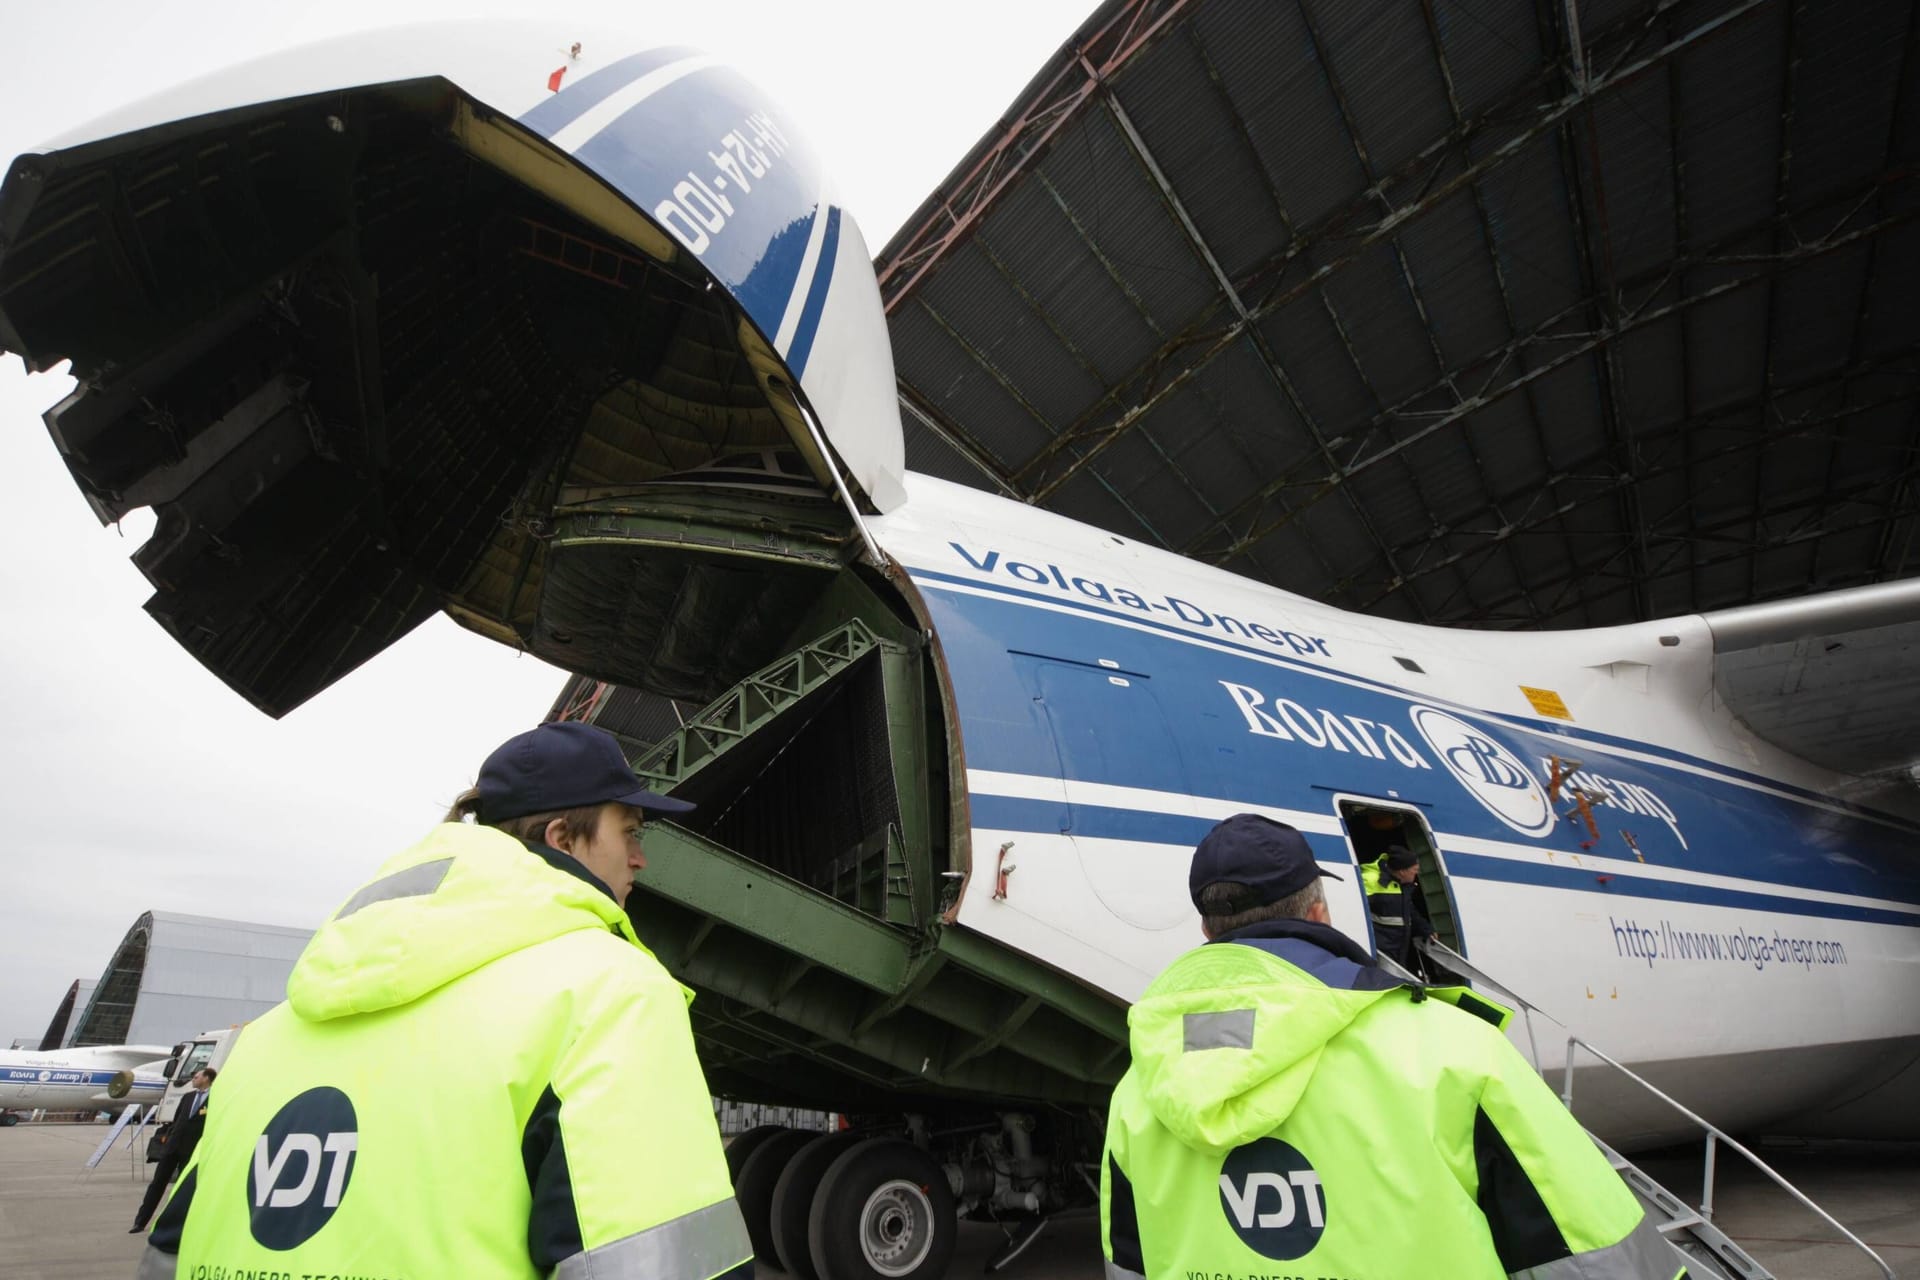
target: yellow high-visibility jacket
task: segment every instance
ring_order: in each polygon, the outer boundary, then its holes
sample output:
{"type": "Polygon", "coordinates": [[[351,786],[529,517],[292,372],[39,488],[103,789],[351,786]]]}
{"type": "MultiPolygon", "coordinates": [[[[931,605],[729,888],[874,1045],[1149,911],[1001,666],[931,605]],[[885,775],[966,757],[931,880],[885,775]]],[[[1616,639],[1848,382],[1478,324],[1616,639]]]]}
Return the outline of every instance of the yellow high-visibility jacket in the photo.
{"type": "Polygon", "coordinates": [[[449,823],[389,862],[314,935],[289,978],[287,1001],[247,1026],[215,1084],[206,1132],[151,1237],[138,1277],[347,1275],[414,1280],[456,1276],[708,1280],[745,1262],[752,1254],[689,1027],[688,994],[639,942],[623,910],[578,864],[489,828],[449,823]]]}
{"type": "Polygon", "coordinates": [[[1509,1012],[1462,989],[1407,988],[1373,966],[1366,952],[1328,926],[1288,920],[1250,926],[1186,954],[1160,975],[1130,1012],[1131,1065],[1111,1100],[1101,1192],[1102,1240],[1109,1280],[1300,1276],[1368,1280],[1444,1277],[1448,1280],[1676,1280],[1686,1265],[1560,1101],[1499,1031],[1509,1012]]]}

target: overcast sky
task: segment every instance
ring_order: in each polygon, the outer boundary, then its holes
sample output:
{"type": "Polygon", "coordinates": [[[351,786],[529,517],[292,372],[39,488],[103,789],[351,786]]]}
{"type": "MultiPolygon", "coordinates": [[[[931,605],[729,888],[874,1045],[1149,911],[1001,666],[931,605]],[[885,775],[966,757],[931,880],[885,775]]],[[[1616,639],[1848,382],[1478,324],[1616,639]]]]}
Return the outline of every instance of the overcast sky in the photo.
{"type": "MultiPolygon", "coordinates": [[[[128,927],[149,908],[313,927],[381,861],[425,832],[497,742],[540,719],[564,679],[558,670],[468,634],[441,616],[282,722],[260,715],[185,655],[142,610],[149,587],[129,559],[151,527],[144,511],[121,531],[100,527],[72,484],[38,416],[72,385],[56,373],[29,378],[11,355],[0,361],[0,476],[6,480],[0,626],[0,794],[15,838],[0,859],[0,1046],[41,1031],[73,978],[98,976],[128,927]]],[[[891,0],[732,0],[556,6],[525,0],[341,0],[294,15],[256,1],[169,5],[74,0],[11,9],[0,46],[0,163],[111,108],[231,63],[321,37],[445,16],[540,16],[556,12],[555,44],[571,43],[568,21],[630,27],[662,42],[694,42],[735,62],[783,104],[813,140],[872,247],[878,250],[1093,8],[1096,0],[976,0],[960,5],[891,0]]]]}

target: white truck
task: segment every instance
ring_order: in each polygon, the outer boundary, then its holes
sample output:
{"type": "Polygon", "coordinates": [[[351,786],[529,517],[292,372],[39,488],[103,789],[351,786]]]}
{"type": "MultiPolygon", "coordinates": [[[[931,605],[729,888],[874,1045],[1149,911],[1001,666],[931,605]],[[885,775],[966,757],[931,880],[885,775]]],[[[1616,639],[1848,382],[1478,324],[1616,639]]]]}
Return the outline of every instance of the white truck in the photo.
{"type": "Polygon", "coordinates": [[[179,1102],[193,1088],[192,1079],[203,1068],[221,1069],[245,1024],[236,1024],[226,1028],[204,1032],[194,1038],[175,1045],[170,1056],[166,1090],[161,1100],[157,1115],[161,1122],[149,1144],[149,1150],[157,1155],[161,1139],[168,1129],[179,1102]]]}

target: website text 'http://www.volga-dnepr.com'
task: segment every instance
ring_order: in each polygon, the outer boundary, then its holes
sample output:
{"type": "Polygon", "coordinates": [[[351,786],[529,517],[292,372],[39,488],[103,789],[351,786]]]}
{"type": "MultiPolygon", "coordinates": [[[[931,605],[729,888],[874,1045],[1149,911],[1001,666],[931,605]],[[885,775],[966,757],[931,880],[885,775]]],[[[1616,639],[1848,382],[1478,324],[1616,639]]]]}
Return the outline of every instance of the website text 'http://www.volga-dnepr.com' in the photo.
{"type": "Polygon", "coordinates": [[[1741,928],[1725,932],[1677,928],[1664,918],[1649,927],[1630,919],[1616,921],[1609,917],[1618,955],[1644,959],[1650,968],[1656,961],[1727,961],[1749,963],[1757,970],[1772,965],[1797,965],[1808,970],[1816,966],[1845,965],[1849,962],[1842,943],[1822,939],[1792,938],[1778,932],[1766,933],[1741,928]]]}

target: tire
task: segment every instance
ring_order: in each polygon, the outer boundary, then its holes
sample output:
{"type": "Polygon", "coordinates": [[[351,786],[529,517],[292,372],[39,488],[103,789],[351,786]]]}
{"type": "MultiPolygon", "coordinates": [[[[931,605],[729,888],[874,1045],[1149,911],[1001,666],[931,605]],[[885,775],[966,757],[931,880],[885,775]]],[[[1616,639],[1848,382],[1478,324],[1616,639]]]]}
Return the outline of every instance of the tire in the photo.
{"type": "Polygon", "coordinates": [[[940,1280],[950,1263],[956,1239],[956,1212],[945,1174],[924,1151],[901,1139],[862,1141],[843,1151],[829,1168],[814,1197],[809,1216],[809,1248],[818,1280],[940,1280]]]}
{"type": "Polygon", "coordinates": [[[760,1142],[744,1161],[734,1181],[735,1197],[747,1226],[755,1257],[770,1261],[777,1255],[770,1230],[774,1191],[781,1174],[793,1157],[803,1148],[815,1141],[819,1135],[812,1131],[788,1130],[760,1142]]]}
{"type": "Polygon", "coordinates": [[[762,1143],[779,1134],[790,1132],[785,1126],[773,1125],[760,1125],[746,1130],[725,1145],[725,1154],[730,1182],[737,1183],[745,1162],[762,1143]]]}
{"type": "Polygon", "coordinates": [[[770,1235],[775,1251],[762,1260],[779,1267],[796,1280],[820,1280],[814,1269],[809,1246],[809,1219],[815,1193],[828,1168],[849,1147],[861,1139],[855,1133],[834,1133],[816,1137],[788,1160],[775,1183],[769,1217],[770,1235]]]}

